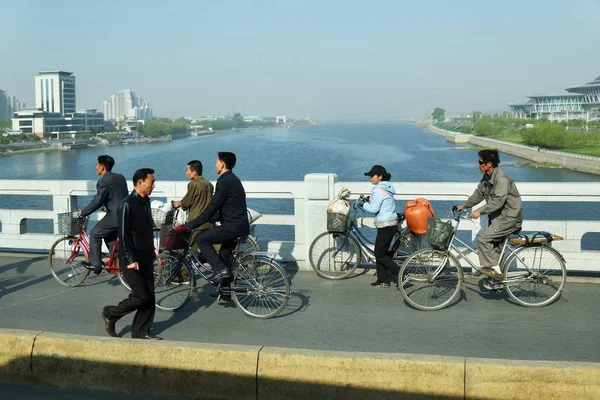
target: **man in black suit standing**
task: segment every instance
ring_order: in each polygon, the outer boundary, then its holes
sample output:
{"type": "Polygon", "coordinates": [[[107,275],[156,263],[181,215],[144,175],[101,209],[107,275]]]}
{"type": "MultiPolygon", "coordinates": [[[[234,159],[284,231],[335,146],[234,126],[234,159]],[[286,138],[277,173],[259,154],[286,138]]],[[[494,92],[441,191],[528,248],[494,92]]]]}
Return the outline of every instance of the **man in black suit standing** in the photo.
{"type": "Polygon", "coordinates": [[[111,172],[115,162],[111,156],[106,155],[102,155],[97,158],[96,171],[101,177],[96,186],[97,192],[90,204],[78,212],[80,216],[86,216],[91,214],[102,207],[106,210],[106,215],[95,225],[90,234],[90,258],[89,262],[83,262],[84,267],[93,271],[98,274],[102,271],[101,252],[102,240],[105,240],[109,249],[113,247],[117,237],[117,211],[119,206],[122,201],[128,194],[128,190],[126,181],[123,175],[111,172]]]}
{"type": "Polygon", "coordinates": [[[249,235],[250,231],[247,214],[246,195],[242,184],[238,177],[231,171],[236,163],[236,157],[234,153],[228,152],[219,152],[217,158],[215,166],[216,171],[220,176],[217,181],[215,192],[207,208],[196,218],[187,222],[186,225],[191,231],[212,219],[218,213],[219,226],[216,226],[197,235],[196,240],[197,248],[209,262],[215,274],[212,278],[216,280],[231,277],[230,262],[232,252],[235,247],[235,239],[241,236],[249,235]],[[218,255],[212,244],[222,244],[218,255]]]}

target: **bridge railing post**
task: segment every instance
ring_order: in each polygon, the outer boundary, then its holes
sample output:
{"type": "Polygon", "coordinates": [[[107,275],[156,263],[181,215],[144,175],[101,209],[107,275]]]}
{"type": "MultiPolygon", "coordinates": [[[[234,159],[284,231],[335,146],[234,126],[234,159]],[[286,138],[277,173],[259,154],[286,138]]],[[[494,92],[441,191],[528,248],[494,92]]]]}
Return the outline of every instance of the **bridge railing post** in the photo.
{"type": "Polygon", "coordinates": [[[309,251],[310,245],[316,236],[327,230],[326,219],[326,215],[329,202],[335,197],[335,184],[338,179],[337,174],[315,173],[306,175],[304,180],[305,186],[305,201],[303,229],[297,227],[296,240],[303,237],[305,244],[305,252],[306,268],[310,267],[309,251]]]}

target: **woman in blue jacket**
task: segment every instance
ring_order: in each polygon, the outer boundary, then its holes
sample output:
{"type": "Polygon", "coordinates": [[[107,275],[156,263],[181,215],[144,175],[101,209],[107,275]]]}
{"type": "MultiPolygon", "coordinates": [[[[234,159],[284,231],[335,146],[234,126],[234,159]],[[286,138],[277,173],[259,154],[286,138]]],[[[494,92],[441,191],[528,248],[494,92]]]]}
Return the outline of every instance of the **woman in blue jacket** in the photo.
{"type": "Polygon", "coordinates": [[[394,188],[389,181],[391,176],[382,165],[374,165],[369,172],[364,173],[365,176],[370,176],[370,181],[374,185],[368,202],[364,202],[361,206],[363,210],[375,214],[375,225],[377,229],[377,233],[374,250],[376,261],[377,280],[370,285],[382,288],[389,288],[392,281],[397,281],[399,266],[395,263],[387,252],[396,232],[398,221],[394,196],[396,192],[394,188]]]}

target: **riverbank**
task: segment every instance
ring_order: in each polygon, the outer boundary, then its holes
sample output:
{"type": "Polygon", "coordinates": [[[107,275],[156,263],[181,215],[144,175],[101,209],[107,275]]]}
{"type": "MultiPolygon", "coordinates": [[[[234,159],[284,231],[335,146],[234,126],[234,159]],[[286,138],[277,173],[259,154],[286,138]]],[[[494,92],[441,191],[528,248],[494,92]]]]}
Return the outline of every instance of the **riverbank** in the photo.
{"type": "Polygon", "coordinates": [[[427,129],[434,133],[445,137],[446,141],[457,144],[471,144],[479,147],[488,148],[494,148],[501,152],[533,162],[536,166],[556,168],[561,167],[569,170],[600,175],[600,157],[587,156],[571,153],[547,150],[536,147],[513,143],[466,134],[462,134],[441,129],[432,125],[428,125],[427,129]]]}
{"type": "Polygon", "coordinates": [[[23,154],[50,152],[63,151],[92,147],[113,146],[118,146],[139,143],[147,143],[171,141],[173,137],[169,136],[154,138],[144,138],[129,139],[122,141],[116,141],[110,142],[106,139],[100,138],[96,140],[62,140],[58,142],[50,140],[40,142],[28,143],[16,143],[9,145],[0,146],[0,157],[23,154]]]}

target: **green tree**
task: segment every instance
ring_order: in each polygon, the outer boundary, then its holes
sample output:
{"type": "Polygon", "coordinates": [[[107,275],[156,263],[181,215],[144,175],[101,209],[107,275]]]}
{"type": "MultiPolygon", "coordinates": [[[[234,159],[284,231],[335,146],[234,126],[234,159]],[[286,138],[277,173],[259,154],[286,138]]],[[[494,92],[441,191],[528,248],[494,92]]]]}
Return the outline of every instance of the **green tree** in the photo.
{"type": "Polygon", "coordinates": [[[10,120],[1,120],[0,118],[0,131],[4,130],[8,130],[11,129],[12,125],[12,121],[10,120]]]}
{"type": "Polygon", "coordinates": [[[445,111],[443,108],[437,107],[436,107],[432,113],[431,115],[434,121],[439,122],[443,122],[445,119],[445,111]]]}
{"type": "Polygon", "coordinates": [[[245,123],[243,116],[240,114],[242,113],[235,113],[233,117],[233,120],[236,128],[242,128],[246,126],[246,121],[245,123]]]}

